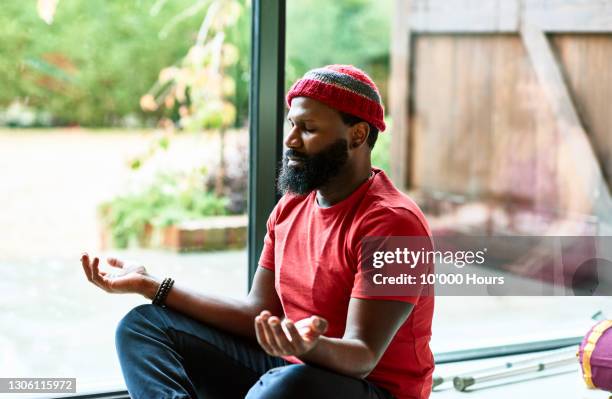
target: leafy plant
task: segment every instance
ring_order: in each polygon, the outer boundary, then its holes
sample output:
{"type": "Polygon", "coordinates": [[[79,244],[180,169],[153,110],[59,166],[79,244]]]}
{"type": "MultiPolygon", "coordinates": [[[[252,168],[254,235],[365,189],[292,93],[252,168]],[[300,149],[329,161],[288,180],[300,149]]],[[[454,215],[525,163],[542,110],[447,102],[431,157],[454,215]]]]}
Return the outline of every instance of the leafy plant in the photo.
{"type": "MultiPolygon", "coordinates": [[[[46,23],[38,16],[35,2],[24,3],[16,0],[6,0],[0,8],[0,34],[2,41],[0,49],[0,107],[4,108],[16,100],[20,100],[36,110],[50,113],[56,125],[79,125],[92,127],[111,126],[123,126],[126,118],[130,116],[145,126],[155,124],[162,113],[147,114],[139,108],[139,98],[157,78],[160,70],[180,58],[191,45],[202,19],[201,15],[189,16],[162,38],[159,34],[173,17],[191,5],[193,0],[168,0],[160,10],[152,10],[151,1],[108,1],[104,0],[60,1],[51,24],[46,23]]],[[[50,21],[50,15],[45,10],[45,21],[50,21]]]]}
{"type": "Polygon", "coordinates": [[[233,147],[232,151],[228,153],[228,157],[225,168],[215,167],[208,176],[206,184],[208,191],[216,191],[220,184],[222,188],[221,195],[228,198],[229,202],[227,206],[228,211],[235,214],[241,214],[246,213],[247,203],[248,177],[249,173],[248,147],[246,143],[236,143],[233,147]]]}
{"type": "MultiPolygon", "coordinates": [[[[166,98],[165,85],[144,100],[144,104],[159,108],[155,111],[146,113],[139,105],[139,99],[157,81],[188,83],[208,87],[206,80],[198,80],[198,75],[172,75],[188,65],[182,62],[199,37],[203,37],[203,21],[214,0],[107,1],[103,0],[69,1],[39,0],[38,14],[33,2],[28,6],[17,0],[4,0],[0,9],[0,76],[7,78],[0,80],[0,107],[6,108],[15,100],[27,102],[30,107],[53,116],[53,125],[110,126],[142,125],[150,126],[168,118],[178,122],[187,109],[191,115],[184,122],[198,126],[223,124],[214,108],[222,109],[222,103],[210,104],[210,108],[193,108],[180,94],[189,92],[188,88],[175,90],[179,98],[168,97],[168,109],[159,100],[155,106],[150,100],[166,98]]],[[[390,37],[388,26],[395,2],[370,0],[301,0],[287,3],[287,87],[308,69],[332,63],[349,63],[363,68],[374,78],[385,98],[390,37]]],[[[226,115],[225,122],[233,119],[236,126],[243,126],[247,119],[250,58],[250,0],[223,1],[230,12],[219,14],[228,18],[212,19],[208,39],[223,31],[223,75],[235,82],[213,88],[224,90],[224,99],[233,104],[234,110],[226,115]],[[228,23],[222,30],[218,29],[217,23],[228,23]],[[228,3],[238,3],[239,8],[228,3]]],[[[191,54],[196,62],[203,53],[205,40],[191,54]]]]}
{"type": "Polygon", "coordinates": [[[225,176],[225,134],[227,129],[235,124],[237,111],[235,105],[236,81],[230,71],[238,64],[240,57],[239,48],[227,40],[229,32],[238,25],[245,8],[239,0],[200,0],[195,2],[190,11],[185,14],[180,14],[167,25],[172,27],[180,22],[185,16],[206,8],[206,14],[194,44],[179,63],[161,70],[157,81],[153,86],[140,100],[141,108],[146,111],[157,111],[163,107],[170,110],[178,108],[178,126],[187,130],[200,131],[204,129],[216,129],[220,136],[220,157],[215,188],[215,193],[220,196],[224,190],[223,183],[225,176]]]}
{"type": "Polygon", "coordinates": [[[194,170],[188,173],[158,174],[152,184],[138,192],[122,195],[100,205],[99,212],[102,222],[110,231],[114,246],[123,248],[136,244],[144,245],[147,239],[148,227],[165,227],[185,221],[197,219],[208,216],[225,215],[229,213],[227,209],[229,202],[228,198],[217,196],[205,188],[203,170],[194,170]]]}

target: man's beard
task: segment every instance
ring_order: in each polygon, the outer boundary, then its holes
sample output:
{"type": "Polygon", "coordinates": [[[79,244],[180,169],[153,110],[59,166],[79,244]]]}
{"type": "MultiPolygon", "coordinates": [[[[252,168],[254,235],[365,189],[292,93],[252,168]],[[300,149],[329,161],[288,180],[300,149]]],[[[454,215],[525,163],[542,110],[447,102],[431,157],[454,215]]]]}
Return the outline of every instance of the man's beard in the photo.
{"type": "Polygon", "coordinates": [[[286,151],[283,159],[280,173],[277,184],[278,189],[283,195],[289,192],[301,195],[306,194],[325,185],[334,177],[338,175],[348,159],[348,142],[344,139],[339,139],[328,147],[315,155],[310,156],[306,156],[290,149],[286,151]],[[296,166],[288,166],[289,157],[295,158],[301,161],[300,165],[296,166]]]}

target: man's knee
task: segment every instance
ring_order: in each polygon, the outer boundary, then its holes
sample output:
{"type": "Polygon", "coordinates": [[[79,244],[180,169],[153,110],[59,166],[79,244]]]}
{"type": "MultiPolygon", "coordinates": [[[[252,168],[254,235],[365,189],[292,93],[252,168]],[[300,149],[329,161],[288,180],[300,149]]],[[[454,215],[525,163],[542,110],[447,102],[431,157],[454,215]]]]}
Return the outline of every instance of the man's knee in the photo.
{"type": "Polygon", "coordinates": [[[142,304],[131,309],[119,322],[115,331],[115,342],[118,349],[123,347],[129,341],[129,337],[135,336],[133,334],[143,328],[152,317],[154,317],[156,310],[155,305],[149,304],[142,304]]]}
{"type": "Polygon", "coordinates": [[[253,399],[300,398],[310,397],[313,392],[313,388],[316,384],[316,377],[317,369],[313,367],[301,364],[296,364],[272,369],[262,375],[249,392],[246,398],[253,399]]]}

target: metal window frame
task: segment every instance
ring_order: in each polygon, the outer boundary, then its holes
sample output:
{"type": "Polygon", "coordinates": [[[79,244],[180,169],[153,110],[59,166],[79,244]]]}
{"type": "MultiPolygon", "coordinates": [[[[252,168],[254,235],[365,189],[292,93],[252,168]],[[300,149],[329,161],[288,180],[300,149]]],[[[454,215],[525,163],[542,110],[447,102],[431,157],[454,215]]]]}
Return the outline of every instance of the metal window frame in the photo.
{"type": "Polygon", "coordinates": [[[269,215],[279,198],[276,190],[277,166],[282,156],[282,133],[284,114],[285,25],[286,11],[286,0],[253,0],[252,16],[251,72],[249,112],[250,155],[248,215],[248,286],[250,290],[256,270],[266,232],[266,223],[269,215]]]}

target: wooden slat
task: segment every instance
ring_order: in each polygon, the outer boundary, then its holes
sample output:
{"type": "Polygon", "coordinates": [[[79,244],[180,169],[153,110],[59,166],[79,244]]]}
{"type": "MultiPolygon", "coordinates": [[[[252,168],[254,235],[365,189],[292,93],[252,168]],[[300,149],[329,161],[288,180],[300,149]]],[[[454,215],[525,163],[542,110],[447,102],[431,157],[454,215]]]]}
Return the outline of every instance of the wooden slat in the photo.
{"type": "Polygon", "coordinates": [[[529,25],[536,26],[540,29],[547,32],[612,32],[612,1],[605,0],[601,1],[597,0],[527,0],[525,4],[523,21],[529,25]]]}
{"type": "Polygon", "coordinates": [[[490,171],[491,123],[494,74],[491,58],[496,41],[508,39],[503,37],[472,35],[457,37],[446,35],[420,35],[415,39],[414,68],[414,112],[411,119],[412,144],[411,151],[414,161],[413,181],[415,188],[428,192],[439,191],[458,194],[475,198],[487,190],[490,171]]]}
{"type": "Polygon", "coordinates": [[[451,168],[448,172],[454,192],[461,192],[469,198],[476,198],[487,191],[488,177],[491,171],[490,165],[492,99],[494,79],[494,67],[491,60],[497,38],[493,36],[470,35],[454,38],[457,51],[455,59],[455,101],[459,107],[451,123],[453,128],[462,139],[454,142],[450,152],[451,168]]]}
{"type": "Polygon", "coordinates": [[[612,188],[612,115],[610,102],[612,98],[612,34],[584,34],[580,35],[568,34],[551,36],[551,41],[565,73],[566,81],[577,106],[577,110],[593,144],[595,152],[601,165],[609,187],[612,188]]]}
{"type": "Polygon", "coordinates": [[[419,32],[436,33],[509,33],[518,32],[521,21],[549,32],[612,32],[612,1],[584,0],[431,0],[413,0],[412,4],[410,25],[412,30],[419,32]]]}
{"type": "Polygon", "coordinates": [[[450,192],[448,173],[448,160],[452,150],[453,143],[457,142],[454,121],[458,114],[455,92],[455,78],[454,63],[456,50],[454,46],[454,38],[446,36],[417,36],[414,45],[413,112],[410,121],[410,127],[413,139],[410,151],[413,158],[413,169],[411,173],[413,187],[426,192],[436,190],[450,192]]]}
{"type": "Polygon", "coordinates": [[[562,142],[560,144],[562,150],[567,149],[563,153],[563,163],[571,162],[573,176],[584,180],[585,184],[583,194],[590,198],[595,207],[603,207],[609,211],[612,204],[609,191],[598,162],[586,132],[576,111],[562,74],[558,66],[553,52],[543,31],[536,27],[529,25],[524,25],[521,29],[521,35],[539,81],[543,89],[556,120],[562,142]]]}
{"type": "Polygon", "coordinates": [[[421,32],[463,32],[467,33],[484,32],[516,32],[518,28],[519,4],[517,0],[414,0],[411,12],[410,29],[421,32]]]}
{"type": "Polygon", "coordinates": [[[410,65],[410,31],[408,22],[410,18],[410,0],[396,0],[395,14],[393,19],[391,36],[392,40],[391,57],[391,75],[389,91],[390,114],[393,120],[391,154],[391,177],[398,188],[406,191],[409,187],[409,169],[411,161],[409,154],[410,133],[408,119],[409,121],[410,65]]]}
{"type": "Polygon", "coordinates": [[[547,210],[556,209],[560,202],[558,197],[560,181],[556,167],[556,125],[542,90],[518,35],[413,35],[414,47],[413,110],[410,129],[412,138],[411,155],[414,167],[412,178],[414,188],[429,194],[450,193],[468,200],[489,201],[518,208],[532,207],[547,210]]]}
{"type": "Polygon", "coordinates": [[[488,196],[490,200],[500,203],[522,206],[540,207],[545,206],[551,208],[556,206],[555,185],[557,181],[555,171],[540,166],[556,158],[555,148],[550,141],[547,147],[541,140],[545,133],[551,138],[554,126],[550,113],[544,101],[543,95],[520,40],[516,35],[503,37],[496,37],[490,60],[493,70],[490,85],[493,95],[491,110],[491,144],[489,169],[488,196]]]}

